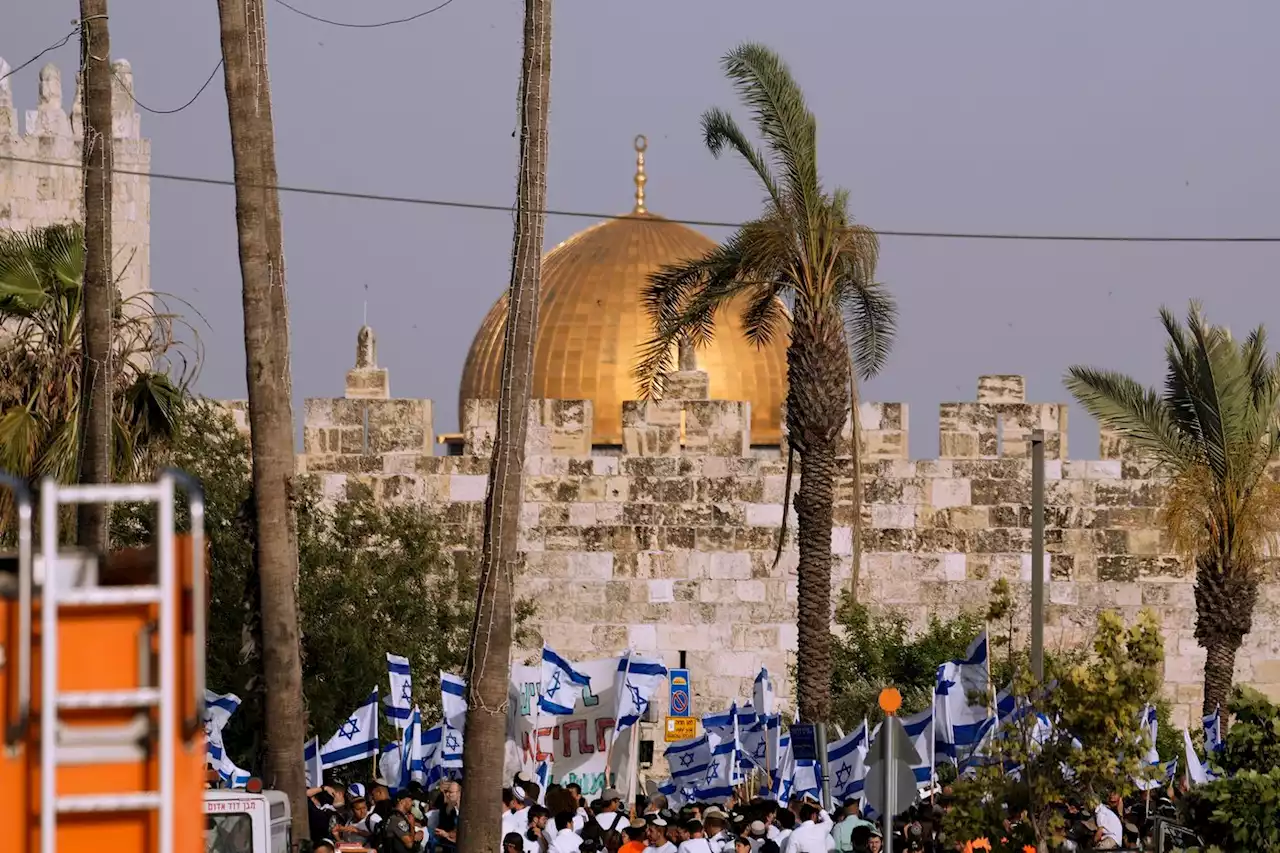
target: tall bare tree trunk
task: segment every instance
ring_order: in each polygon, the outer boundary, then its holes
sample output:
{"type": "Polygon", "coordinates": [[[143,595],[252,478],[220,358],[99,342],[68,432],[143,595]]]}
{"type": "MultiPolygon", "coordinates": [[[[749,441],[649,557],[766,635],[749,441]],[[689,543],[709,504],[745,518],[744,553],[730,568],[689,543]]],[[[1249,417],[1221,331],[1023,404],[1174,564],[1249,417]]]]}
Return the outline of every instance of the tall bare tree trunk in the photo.
{"type": "Polygon", "coordinates": [[[541,258],[544,232],[551,64],[552,0],[525,0],[524,44],[519,103],[521,128],[516,220],[493,462],[486,501],[484,535],[476,612],[466,670],[469,703],[465,736],[463,797],[459,811],[459,848],[462,853],[489,853],[499,848],[501,802],[496,793],[503,787],[512,622],[512,595],[523,490],[523,476],[540,292],[541,258]]]}
{"type": "Polygon", "coordinates": [[[291,482],[296,469],[291,389],[288,313],[280,210],[266,47],[265,0],[218,0],[222,48],[236,186],[236,214],[241,273],[257,548],[261,604],[262,657],[266,694],[267,785],[287,792],[291,802],[295,841],[309,838],[303,751],[306,722],[303,700],[296,587],[298,572],[296,516],[291,501],[291,482]]]}
{"type": "MultiPolygon", "coordinates": [[[[82,143],[85,261],[83,281],[81,402],[79,412],[80,443],[79,482],[90,484],[111,482],[112,449],[112,317],[115,285],[112,272],[112,74],[106,0],[80,0],[81,82],[77,95],[82,101],[83,139],[82,143]]],[[[80,546],[104,553],[108,547],[107,506],[102,504],[80,505],[77,517],[77,538],[80,546]]]]}

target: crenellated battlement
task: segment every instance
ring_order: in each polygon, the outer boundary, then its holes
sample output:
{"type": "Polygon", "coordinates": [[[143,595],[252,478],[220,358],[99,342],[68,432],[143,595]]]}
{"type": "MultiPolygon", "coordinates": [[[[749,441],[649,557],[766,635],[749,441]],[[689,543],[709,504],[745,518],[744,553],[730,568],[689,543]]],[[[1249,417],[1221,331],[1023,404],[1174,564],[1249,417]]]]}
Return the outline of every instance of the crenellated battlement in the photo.
{"type": "MultiPolygon", "coordinates": [[[[796,652],[796,518],[786,496],[787,448],[753,445],[747,403],[706,399],[706,379],[691,371],[677,376],[680,398],[623,404],[623,445],[592,447],[593,405],[588,401],[537,400],[530,405],[525,487],[520,519],[518,594],[540,604],[533,623],[548,644],[574,658],[587,658],[629,647],[676,663],[683,657],[697,675],[696,712],[712,712],[749,693],[760,665],[787,674],[796,652]],[[789,532],[780,560],[776,554],[784,521],[789,532]]],[[[1046,642],[1052,649],[1089,643],[1099,610],[1117,610],[1129,620],[1148,607],[1161,618],[1165,639],[1164,689],[1180,726],[1195,718],[1201,701],[1204,652],[1195,641],[1195,568],[1174,550],[1160,522],[1165,484],[1153,467],[1104,430],[1101,461],[1066,461],[1066,405],[1028,402],[1021,376],[980,376],[975,400],[941,404],[941,459],[909,460],[907,406],[896,403],[864,403],[860,409],[864,459],[861,502],[863,545],[855,567],[852,465],[838,469],[831,547],[833,592],[856,588],[861,601],[899,611],[914,626],[987,605],[993,581],[1007,580],[1021,609],[1028,607],[1032,567],[1029,432],[1046,432],[1046,642]]],[[[300,467],[330,499],[341,498],[353,481],[371,488],[377,500],[419,502],[438,524],[443,545],[469,566],[479,553],[496,415],[493,401],[466,401],[460,435],[446,437],[454,455],[434,455],[430,400],[393,400],[386,370],[377,366],[371,331],[362,337],[344,398],[308,400],[300,467]]],[[[1252,629],[1237,660],[1235,677],[1280,699],[1280,582],[1263,583],[1252,629]]]]}
{"type": "MultiPolygon", "coordinates": [[[[0,228],[20,230],[82,219],[82,105],[77,91],[71,99],[64,97],[63,75],[56,65],[48,64],[40,70],[35,109],[25,110],[24,132],[20,132],[11,78],[0,80],[0,159],[0,171],[0,228]]],[[[151,142],[141,136],[141,119],[132,99],[133,73],[127,60],[114,61],[112,128],[115,169],[144,174],[116,174],[113,181],[113,243],[115,247],[114,271],[124,298],[150,291],[150,178],[151,142]]],[[[0,58],[0,78],[10,71],[8,64],[0,58]]]]}

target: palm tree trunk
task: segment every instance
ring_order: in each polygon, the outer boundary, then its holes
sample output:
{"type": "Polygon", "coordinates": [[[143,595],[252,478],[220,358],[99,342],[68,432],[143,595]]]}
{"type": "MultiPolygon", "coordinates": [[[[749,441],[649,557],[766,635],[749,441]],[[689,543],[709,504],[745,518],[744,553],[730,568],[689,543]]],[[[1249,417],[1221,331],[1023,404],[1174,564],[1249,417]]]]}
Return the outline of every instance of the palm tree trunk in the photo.
{"type": "MultiPolygon", "coordinates": [[[[79,482],[89,484],[111,482],[113,366],[111,361],[114,282],[112,272],[112,74],[106,0],[80,0],[81,62],[81,91],[76,94],[82,100],[83,134],[82,144],[85,260],[83,283],[81,400],[79,408],[80,449],[79,482]]],[[[108,546],[107,505],[86,503],[77,509],[77,540],[82,547],[104,554],[108,546]]]]}
{"type": "Polygon", "coordinates": [[[1229,563],[1208,555],[1196,559],[1197,570],[1195,592],[1197,615],[1195,634],[1198,642],[1206,651],[1203,712],[1208,715],[1218,708],[1226,706],[1233,685],[1235,657],[1245,637],[1250,632],[1259,589],[1259,578],[1257,567],[1246,561],[1229,563]]]}
{"type": "Polygon", "coordinates": [[[851,512],[851,546],[852,556],[850,586],[850,598],[855,605],[858,601],[863,537],[862,503],[863,499],[863,468],[861,450],[860,396],[857,376],[853,369],[852,355],[850,355],[850,413],[851,435],[852,488],[851,512]]]}
{"type": "Polygon", "coordinates": [[[258,569],[261,603],[262,659],[266,694],[267,786],[285,791],[291,800],[294,841],[309,838],[303,755],[306,719],[303,701],[296,588],[298,569],[296,518],[291,500],[291,482],[296,470],[285,275],[271,105],[266,56],[265,0],[217,0],[236,185],[236,216],[241,270],[258,569]]]}
{"type": "Polygon", "coordinates": [[[797,307],[791,346],[788,350],[788,426],[800,456],[800,484],[794,500],[798,524],[797,672],[799,712],[805,722],[828,722],[831,704],[831,639],[832,599],[831,592],[832,538],[838,439],[849,413],[850,366],[841,318],[816,315],[801,305],[797,307]]]}
{"type": "Polygon", "coordinates": [[[541,258],[544,232],[551,64],[552,0],[526,0],[522,67],[519,102],[521,126],[516,218],[495,445],[486,503],[484,534],[476,612],[466,670],[469,700],[465,737],[463,790],[458,837],[460,853],[485,853],[498,850],[500,838],[493,828],[500,822],[501,804],[495,793],[503,788],[512,625],[512,595],[523,493],[523,476],[540,292],[541,258]]]}

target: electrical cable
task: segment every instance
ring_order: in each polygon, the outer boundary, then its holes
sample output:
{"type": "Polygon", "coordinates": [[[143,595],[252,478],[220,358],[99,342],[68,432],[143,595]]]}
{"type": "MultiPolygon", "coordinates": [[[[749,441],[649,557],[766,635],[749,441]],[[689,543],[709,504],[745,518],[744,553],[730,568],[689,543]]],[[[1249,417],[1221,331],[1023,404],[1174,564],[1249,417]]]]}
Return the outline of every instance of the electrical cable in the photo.
{"type": "Polygon", "coordinates": [[[121,88],[133,102],[137,106],[146,112],[157,115],[171,115],[182,111],[191,106],[205,91],[223,65],[223,59],[220,58],[204,83],[194,95],[183,105],[174,109],[166,110],[154,109],[140,102],[112,69],[113,76],[121,84],[121,88]]]}
{"type": "MultiPolygon", "coordinates": [[[[1280,236],[1176,236],[1053,234],[874,229],[876,236],[933,239],[1051,242],[1205,244],[1280,244],[1280,236]]],[[[274,190],[282,193],[445,208],[512,213],[512,205],[392,195],[299,186],[243,184],[245,188],[274,190]]],[[[113,174],[213,186],[236,187],[235,180],[123,169],[112,169],[113,174]]],[[[548,208],[540,212],[550,216],[607,220],[632,218],[633,214],[612,214],[586,211],[548,208]]],[[[709,228],[739,228],[744,223],[713,220],[659,218],[655,221],[709,228]]],[[[82,165],[6,155],[0,155],[0,162],[4,161],[76,169],[83,169],[82,165]]]]}
{"type": "Polygon", "coordinates": [[[283,0],[275,0],[278,4],[299,15],[314,21],[337,27],[360,29],[373,29],[411,22],[436,12],[450,5],[455,0],[445,0],[436,6],[404,18],[373,23],[355,23],[335,21],[318,16],[298,8],[283,0]]]}
{"type": "Polygon", "coordinates": [[[33,57],[17,66],[4,75],[0,76],[0,82],[15,74],[38,60],[46,54],[67,44],[79,31],[78,27],[69,33],[62,40],[46,48],[33,57]]]}

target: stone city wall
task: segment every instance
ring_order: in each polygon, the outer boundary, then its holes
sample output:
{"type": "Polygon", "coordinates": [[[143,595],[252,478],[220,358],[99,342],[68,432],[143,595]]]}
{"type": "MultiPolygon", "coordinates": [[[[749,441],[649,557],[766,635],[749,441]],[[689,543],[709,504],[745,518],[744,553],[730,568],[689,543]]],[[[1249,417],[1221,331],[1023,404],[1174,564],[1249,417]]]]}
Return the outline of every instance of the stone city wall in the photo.
{"type": "MultiPolygon", "coordinates": [[[[751,454],[747,403],[699,399],[626,404],[624,449],[614,456],[591,453],[591,402],[539,400],[531,405],[526,497],[522,514],[519,594],[539,601],[536,625],[548,644],[572,658],[599,656],[627,648],[659,654],[674,666],[682,649],[694,678],[696,713],[723,709],[732,699],[750,697],[752,678],[763,664],[781,680],[779,695],[788,695],[787,672],[796,650],[796,553],[793,543],[774,569],[775,540],[783,519],[785,454],[751,454]]],[[[915,623],[985,605],[992,581],[1007,578],[1025,607],[1030,589],[1030,430],[1046,431],[1047,646],[1087,643],[1099,609],[1117,609],[1131,620],[1143,606],[1158,612],[1166,635],[1166,689],[1180,726],[1199,711],[1204,653],[1194,642],[1193,576],[1186,561],[1172,554],[1157,524],[1162,488],[1142,462],[1125,457],[1114,437],[1104,435],[1099,461],[1066,461],[1066,405],[1026,403],[1021,376],[981,377],[976,401],[941,404],[941,459],[907,459],[908,408],[896,403],[862,404],[866,546],[858,586],[862,601],[903,611],[915,623]]],[[[347,398],[307,400],[301,471],[319,478],[327,495],[340,496],[351,477],[371,485],[382,500],[421,500],[437,508],[447,542],[460,560],[475,561],[496,411],[492,401],[469,401],[463,409],[464,455],[434,456],[430,401],[391,399],[383,368],[358,368],[349,374],[347,398]]],[[[1280,697],[1280,586],[1272,575],[1261,594],[1253,630],[1238,658],[1236,677],[1280,697]]],[[[835,590],[851,584],[851,479],[841,478],[833,541],[835,590]]]]}
{"type": "MultiPolygon", "coordinates": [[[[40,71],[37,107],[25,113],[25,133],[20,133],[12,90],[12,78],[0,80],[0,229],[22,230],[83,219],[81,157],[82,141],[81,106],[77,92],[68,115],[60,70],[50,63],[40,71]]],[[[150,292],[150,184],[147,176],[116,174],[113,184],[113,270],[119,282],[122,298],[150,292]]],[[[129,95],[134,79],[128,62],[120,59],[112,65],[116,78],[113,87],[113,133],[115,169],[143,173],[150,173],[150,141],[141,137],[140,118],[129,95]]],[[[0,78],[9,72],[9,66],[0,58],[0,78]]]]}

